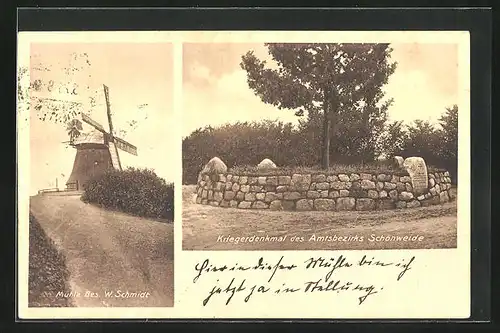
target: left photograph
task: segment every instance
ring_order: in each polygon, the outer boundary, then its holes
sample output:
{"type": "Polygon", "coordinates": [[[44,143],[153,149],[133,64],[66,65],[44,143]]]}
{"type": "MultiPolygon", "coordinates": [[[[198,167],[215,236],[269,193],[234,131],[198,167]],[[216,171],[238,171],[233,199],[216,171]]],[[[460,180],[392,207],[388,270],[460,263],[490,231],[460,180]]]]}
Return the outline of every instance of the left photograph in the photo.
{"type": "Polygon", "coordinates": [[[18,108],[24,108],[25,120],[29,129],[29,152],[18,147],[18,155],[29,154],[29,177],[18,174],[18,182],[29,181],[29,230],[23,230],[21,222],[18,233],[29,233],[29,276],[28,307],[172,307],[174,303],[174,180],[177,167],[172,158],[176,133],[169,129],[174,121],[173,108],[173,46],[169,43],[84,43],[59,42],[55,43],[31,43],[29,47],[29,66],[18,65],[18,108]]]}

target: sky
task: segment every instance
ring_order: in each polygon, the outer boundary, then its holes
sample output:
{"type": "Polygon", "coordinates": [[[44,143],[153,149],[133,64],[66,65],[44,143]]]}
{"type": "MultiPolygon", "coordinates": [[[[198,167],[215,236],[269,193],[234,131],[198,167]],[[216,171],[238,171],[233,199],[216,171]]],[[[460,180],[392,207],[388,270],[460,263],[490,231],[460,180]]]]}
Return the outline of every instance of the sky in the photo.
{"type": "MultiPolygon", "coordinates": [[[[175,179],[178,166],[170,157],[172,149],[176,149],[177,135],[171,130],[173,122],[173,62],[172,45],[167,43],[154,43],[102,44],[65,43],[49,44],[31,44],[30,80],[39,79],[43,82],[54,81],[56,86],[61,82],[77,83],[76,96],[54,89],[50,91],[45,86],[38,92],[33,92],[33,96],[69,101],[83,102],[83,110],[89,113],[91,118],[98,122],[107,130],[108,125],[102,85],[106,84],[109,88],[113,125],[117,136],[136,146],[138,151],[138,157],[119,150],[122,166],[154,169],[157,175],[170,182],[175,179]],[[68,67],[72,54],[79,55],[72,66],[83,69],[68,75],[63,69],[68,67]],[[97,102],[94,108],[87,101],[90,95],[96,97],[97,102]],[[39,70],[46,67],[50,70],[39,70]],[[82,57],[85,52],[87,57],[82,57]]],[[[63,143],[69,139],[65,125],[40,120],[35,109],[31,107],[30,112],[30,191],[32,195],[42,188],[54,187],[57,178],[59,188],[63,189],[72,169],[76,150],[63,143]]],[[[84,123],[84,133],[92,128],[84,123]]]]}
{"type": "MultiPolygon", "coordinates": [[[[261,101],[248,87],[246,80],[246,73],[239,65],[242,56],[251,49],[259,59],[270,59],[264,44],[226,43],[183,43],[183,136],[187,136],[195,129],[209,125],[215,126],[220,124],[267,119],[277,119],[287,122],[297,123],[298,119],[291,110],[280,110],[261,101]]],[[[396,61],[398,66],[385,88],[387,98],[394,97],[394,102],[388,111],[389,121],[397,120],[409,123],[417,119],[427,120],[435,124],[446,108],[458,103],[458,44],[445,44],[399,43],[391,44],[392,52],[391,61],[396,61]]]]}

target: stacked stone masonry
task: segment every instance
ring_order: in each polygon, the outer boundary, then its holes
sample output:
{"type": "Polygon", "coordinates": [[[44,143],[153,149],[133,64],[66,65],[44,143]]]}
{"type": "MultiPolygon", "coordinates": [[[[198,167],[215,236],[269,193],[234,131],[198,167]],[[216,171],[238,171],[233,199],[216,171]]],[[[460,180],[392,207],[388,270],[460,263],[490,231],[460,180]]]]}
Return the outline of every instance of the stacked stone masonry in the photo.
{"type": "Polygon", "coordinates": [[[455,198],[449,173],[443,172],[428,173],[428,192],[418,196],[414,194],[410,177],[387,174],[379,174],[359,173],[330,175],[324,174],[301,174],[270,176],[247,176],[228,173],[220,174],[199,174],[196,192],[196,203],[221,207],[229,207],[245,209],[259,209],[308,211],[312,210],[325,211],[342,211],[355,210],[360,211],[410,208],[433,205],[449,201],[455,198]]]}

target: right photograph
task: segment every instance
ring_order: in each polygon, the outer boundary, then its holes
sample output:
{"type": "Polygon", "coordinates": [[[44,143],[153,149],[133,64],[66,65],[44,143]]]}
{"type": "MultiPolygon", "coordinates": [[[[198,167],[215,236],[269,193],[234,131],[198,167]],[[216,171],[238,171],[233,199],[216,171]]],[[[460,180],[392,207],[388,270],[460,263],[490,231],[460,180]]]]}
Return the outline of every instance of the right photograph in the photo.
{"type": "Polygon", "coordinates": [[[309,250],[432,249],[457,247],[457,171],[459,90],[459,46],[453,43],[183,43],[182,167],[182,216],[183,250],[309,250]]]}

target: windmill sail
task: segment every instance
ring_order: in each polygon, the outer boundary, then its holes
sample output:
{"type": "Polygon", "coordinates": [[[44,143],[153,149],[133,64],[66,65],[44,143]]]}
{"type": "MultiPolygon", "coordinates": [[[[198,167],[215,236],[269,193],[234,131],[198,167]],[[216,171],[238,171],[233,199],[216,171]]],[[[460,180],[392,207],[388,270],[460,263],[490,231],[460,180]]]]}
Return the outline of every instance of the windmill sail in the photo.
{"type": "Polygon", "coordinates": [[[110,141],[108,144],[110,156],[111,156],[111,160],[113,168],[114,168],[121,171],[122,169],[119,157],[117,148],[114,142],[110,141]]]}

